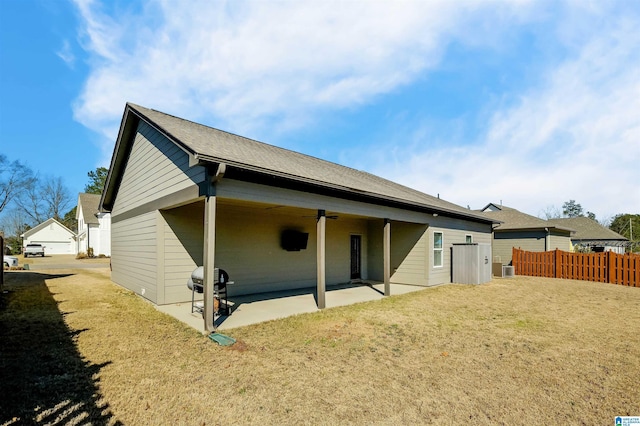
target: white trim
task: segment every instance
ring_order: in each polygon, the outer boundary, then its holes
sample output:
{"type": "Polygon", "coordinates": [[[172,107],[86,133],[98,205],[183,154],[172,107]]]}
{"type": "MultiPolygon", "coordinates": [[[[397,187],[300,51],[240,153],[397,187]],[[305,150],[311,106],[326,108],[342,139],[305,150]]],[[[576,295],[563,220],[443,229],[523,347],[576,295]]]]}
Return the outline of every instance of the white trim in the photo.
{"type": "Polygon", "coordinates": [[[442,231],[434,231],[433,236],[433,244],[432,248],[433,258],[433,268],[444,268],[444,235],[442,231]],[[440,247],[436,247],[436,234],[440,234],[440,247]],[[438,251],[440,254],[440,265],[436,264],[436,254],[438,251]]]}

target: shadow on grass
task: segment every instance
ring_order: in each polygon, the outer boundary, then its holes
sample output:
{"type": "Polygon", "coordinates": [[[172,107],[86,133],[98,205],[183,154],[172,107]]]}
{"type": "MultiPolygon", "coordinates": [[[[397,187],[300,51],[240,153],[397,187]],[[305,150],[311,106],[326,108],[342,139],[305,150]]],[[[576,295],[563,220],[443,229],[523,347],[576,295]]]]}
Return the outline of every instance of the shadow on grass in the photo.
{"type": "Polygon", "coordinates": [[[45,284],[45,280],[65,277],[69,274],[54,275],[31,272],[7,272],[5,276],[5,284],[0,299],[0,424],[92,424],[96,425],[121,424],[112,417],[108,404],[101,400],[96,376],[105,364],[92,364],[82,359],[74,341],[84,330],[70,330],[64,322],[64,314],[59,311],[58,304],[45,284]]]}

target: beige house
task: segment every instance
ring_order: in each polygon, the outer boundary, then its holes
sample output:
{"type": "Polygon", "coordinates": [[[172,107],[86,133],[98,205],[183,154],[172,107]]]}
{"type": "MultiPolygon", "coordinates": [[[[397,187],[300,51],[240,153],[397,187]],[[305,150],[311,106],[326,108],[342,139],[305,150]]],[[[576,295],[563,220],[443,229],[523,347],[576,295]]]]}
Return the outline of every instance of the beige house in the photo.
{"type": "Polygon", "coordinates": [[[512,251],[514,247],[527,251],[540,252],[558,249],[566,251],[571,251],[571,234],[575,231],[567,226],[550,222],[499,204],[490,203],[481,210],[487,217],[500,222],[494,229],[492,247],[494,262],[500,262],[506,265],[510,264],[512,260],[512,251]]]}
{"type": "Polygon", "coordinates": [[[391,282],[427,286],[451,282],[451,248],[453,243],[491,243],[492,220],[484,215],[367,173],[252,140],[132,104],[126,104],[101,203],[102,210],[112,213],[112,280],[157,304],[166,304],[189,301],[192,296],[185,283],[195,267],[203,264],[205,271],[205,323],[207,330],[213,329],[212,300],[214,265],[227,271],[234,284],[228,287],[230,296],[311,287],[316,292],[318,308],[325,308],[325,289],[327,285],[363,280],[383,282],[388,296],[391,282]]]}

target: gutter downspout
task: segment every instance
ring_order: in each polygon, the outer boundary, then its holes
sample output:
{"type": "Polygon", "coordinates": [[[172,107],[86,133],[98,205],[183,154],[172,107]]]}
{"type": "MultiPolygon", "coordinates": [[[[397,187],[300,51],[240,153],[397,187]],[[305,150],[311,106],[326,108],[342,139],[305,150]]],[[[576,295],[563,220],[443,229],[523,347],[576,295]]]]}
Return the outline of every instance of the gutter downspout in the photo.
{"type": "Polygon", "coordinates": [[[550,243],[550,233],[549,228],[544,228],[546,232],[545,241],[545,252],[548,251],[549,251],[550,243]]]}

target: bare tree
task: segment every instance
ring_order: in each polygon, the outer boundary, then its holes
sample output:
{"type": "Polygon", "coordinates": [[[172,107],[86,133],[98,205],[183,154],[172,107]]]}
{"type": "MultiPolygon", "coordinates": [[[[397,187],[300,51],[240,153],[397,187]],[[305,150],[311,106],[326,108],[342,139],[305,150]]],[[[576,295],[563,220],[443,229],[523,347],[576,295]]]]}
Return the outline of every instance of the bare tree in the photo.
{"type": "Polygon", "coordinates": [[[0,230],[8,237],[18,237],[30,228],[29,223],[30,219],[21,208],[14,208],[10,210],[7,210],[0,221],[0,230]]]}
{"type": "Polygon", "coordinates": [[[37,179],[33,181],[28,185],[16,196],[14,201],[17,206],[29,219],[30,225],[36,225],[47,219],[43,210],[42,201],[42,196],[38,182],[37,179]]]}
{"type": "Polygon", "coordinates": [[[552,205],[546,208],[539,213],[538,216],[547,220],[550,219],[554,219],[561,218],[562,216],[562,212],[556,207],[552,205]]]}
{"type": "Polygon", "coordinates": [[[22,191],[15,199],[16,205],[30,218],[33,225],[40,223],[49,218],[53,218],[59,221],[62,220],[65,211],[69,206],[72,200],[69,191],[64,185],[60,177],[46,177],[35,180],[22,191]]]}
{"type": "Polygon", "coordinates": [[[16,160],[17,161],[10,162],[5,155],[0,154],[0,212],[23,190],[28,186],[33,184],[35,178],[32,171],[25,165],[16,160]]]}
{"type": "Polygon", "coordinates": [[[58,221],[62,221],[65,213],[71,202],[71,197],[69,191],[63,184],[62,178],[58,177],[56,178],[51,178],[45,179],[42,185],[42,192],[43,202],[46,208],[47,216],[55,219],[58,221]]]}
{"type": "Polygon", "coordinates": [[[608,228],[610,225],[612,221],[612,216],[605,216],[604,218],[597,220],[602,226],[608,228]]]}

